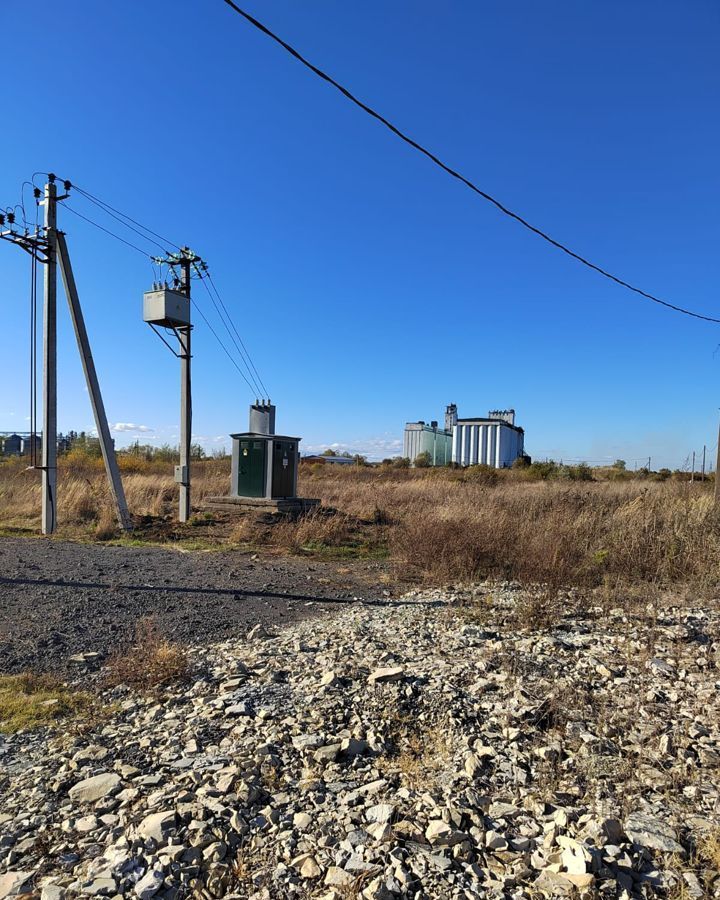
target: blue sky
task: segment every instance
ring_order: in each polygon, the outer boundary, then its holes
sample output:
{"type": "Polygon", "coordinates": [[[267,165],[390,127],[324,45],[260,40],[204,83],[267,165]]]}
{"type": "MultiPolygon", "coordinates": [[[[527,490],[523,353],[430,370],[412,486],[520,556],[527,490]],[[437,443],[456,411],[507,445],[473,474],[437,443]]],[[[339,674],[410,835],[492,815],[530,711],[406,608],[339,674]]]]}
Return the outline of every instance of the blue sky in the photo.
{"type": "MultiPolygon", "coordinates": [[[[278,408],[278,430],[302,436],[305,451],[333,444],[382,456],[397,453],[405,420],[441,418],[446,403],[457,402],[462,417],[512,405],[526,431],[526,449],[536,457],[653,459],[653,465],[682,465],[691,452],[716,443],[720,328],[666,311],[609,283],[538,240],[406,147],[235,15],[219,0],[157,0],[112,5],[80,0],[63,5],[41,0],[0,6],[0,28],[13,59],[0,90],[4,126],[0,152],[0,205],[17,203],[21,182],[37,171],[56,171],[205,258],[278,408]]],[[[712,0],[454,2],[249,0],[247,8],[356,93],[499,199],[574,248],[650,292],[710,315],[720,315],[719,45],[720,7],[712,0]]],[[[152,266],[136,253],[61,210],[110,420],[150,429],[117,432],[118,440],[177,441],[178,363],[141,321],[141,296],[153,280],[152,266]]],[[[4,242],[0,247],[1,356],[5,373],[0,390],[0,430],[27,427],[28,259],[4,242]]],[[[194,333],[194,432],[210,448],[246,425],[250,392],[200,320],[194,333]]],[[[92,415],[64,305],[59,332],[59,428],[92,428],[92,415]]],[[[72,206],[120,231],[79,196],[72,206]]],[[[220,330],[200,284],[194,294],[220,330]]]]}

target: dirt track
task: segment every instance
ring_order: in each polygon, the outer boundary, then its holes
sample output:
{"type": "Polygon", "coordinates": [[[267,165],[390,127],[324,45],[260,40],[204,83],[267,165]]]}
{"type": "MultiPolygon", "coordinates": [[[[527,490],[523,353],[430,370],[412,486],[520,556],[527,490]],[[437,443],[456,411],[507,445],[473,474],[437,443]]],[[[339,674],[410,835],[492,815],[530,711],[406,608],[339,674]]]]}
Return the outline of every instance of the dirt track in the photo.
{"type": "Polygon", "coordinates": [[[358,597],[380,602],[388,588],[380,582],[382,564],[355,562],[349,566],[290,558],[254,559],[238,552],[212,553],[83,544],[44,539],[0,538],[0,672],[39,671],[77,672],[79,666],[68,658],[79,653],[98,652],[104,656],[132,640],[138,619],[154,616],[161,632],[179,642],[200,643],[246,633],[255,623],[282,624],[332,611],[358,597]]]}

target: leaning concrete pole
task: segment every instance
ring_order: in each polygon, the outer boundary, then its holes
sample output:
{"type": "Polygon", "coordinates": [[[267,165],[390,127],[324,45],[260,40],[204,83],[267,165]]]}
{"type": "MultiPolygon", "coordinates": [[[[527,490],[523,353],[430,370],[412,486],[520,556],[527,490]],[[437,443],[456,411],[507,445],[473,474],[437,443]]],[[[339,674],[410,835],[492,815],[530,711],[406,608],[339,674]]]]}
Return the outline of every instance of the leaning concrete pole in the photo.
{"type": "Polygon", "coordinates": [[[57,246],[61,272],[72,321],[81,358],[108,480],[119,524],[123,530],[132,530],[132,523],[128,510],[122,483],[92,354],[85,325],[64,233],[59,232],[57,236],[57,246]]]}
{"type": "Polygon", "coordinates": [[[45,185],[44,200],[44,216],[47,244],[47,263],[45,269],[43,319],[43,421],[42,444],[42,534],[53,534],[57,524],[57,317],[57,250],[56,207],[57,189],[53,178],[45,185]]]}

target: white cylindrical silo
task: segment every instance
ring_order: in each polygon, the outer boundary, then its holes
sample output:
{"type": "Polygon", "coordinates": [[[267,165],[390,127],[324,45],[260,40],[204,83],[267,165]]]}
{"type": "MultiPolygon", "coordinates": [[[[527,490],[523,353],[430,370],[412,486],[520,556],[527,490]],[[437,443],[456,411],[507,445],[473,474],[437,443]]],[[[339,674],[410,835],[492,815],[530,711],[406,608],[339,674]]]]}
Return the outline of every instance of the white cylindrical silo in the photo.
{"type": "Polygon", "coordinates": [[[505,428],[506,434],[503,443],[503,466],[510,466],[516,457],[517,434],[513,429],[505,428]]]}
{"type": "Polygon", "coordinates": [[[508,451],[508,429],[502,425],[497,426],[498,432],[497,439],[496,458],[497,466],[498,468],[506,466],[506,458],[508,451]]]}

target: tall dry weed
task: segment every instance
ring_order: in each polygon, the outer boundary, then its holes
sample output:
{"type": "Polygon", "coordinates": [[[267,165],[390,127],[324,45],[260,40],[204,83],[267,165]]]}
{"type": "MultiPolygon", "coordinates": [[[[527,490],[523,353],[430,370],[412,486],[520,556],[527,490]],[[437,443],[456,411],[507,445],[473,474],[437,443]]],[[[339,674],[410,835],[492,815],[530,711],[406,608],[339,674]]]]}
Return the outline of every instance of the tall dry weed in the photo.
{"type": "Polygon", "coordinates": [[[555,588],[577,585],[593,586],[608,577],[629,582],[639,580],[664,583],[681,582],[709,585],[720,580],[720,517],[708,493],[697,494],[678,484],[656,484],[640,488],[633,483],[572,486],[549,484],[508,485],[480,491],[466,485],[452,500],[446,499],[414,516],[407,516],[391,534],[392,556],[419,574],[432,578],[457,579],[495,576],[551,585],[555,588]]]}
{"type": "MultiPolygon", "coordinates": [[[[301,467],[299,494],[320,499],[321,509],[295,521],[288,520],[270,525],[248,517],[239,520],[230,539],[231,545],[244,544],[291,552],[310,552],[321,547],[374,552],[386,545],[399,574],[432,581],[454,581],[497,576],[545,585],[552,594],[563,587],[647,583],[712,589],[720,580],[720,514],[713,504],[710,485],[628,479],[608,481],[527,481],[521,472],[440,469],[420,470],[318,466],[301,467]]],[[[111,507],[102,468],[61,459],[58,481],[58,504],[61,526],[106,530],[103,518],[111,507]]],[[[123,481],[130,511],[135,515],[157,517],[174,515],[178,495],[171,464],[135,459],[124,468],[123,481]]],[[[0,462],[0,526],[36,528],[39,520],[40,494],[39,472],[26,472],[23,461],[0,462]]],[[[199,507],[208,496],[228,493],[230,461],[208,460],[194,465],[193,500],[199,507]]]]}

